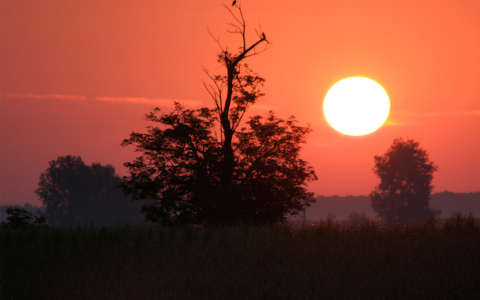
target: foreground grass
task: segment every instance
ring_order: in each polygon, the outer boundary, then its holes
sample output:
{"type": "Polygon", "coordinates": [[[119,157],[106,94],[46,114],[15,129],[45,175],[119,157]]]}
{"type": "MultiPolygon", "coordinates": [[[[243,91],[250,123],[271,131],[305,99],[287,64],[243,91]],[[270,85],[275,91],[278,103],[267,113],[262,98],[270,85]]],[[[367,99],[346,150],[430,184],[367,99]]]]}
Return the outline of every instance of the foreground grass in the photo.
{"type": "Polygon", "coordinates": [[[82,228],[65,230],[42,228],[23,230],[1,229],[0,234],[0,299],[310,299],[480,299],[480,232],[471,219],[458,217],[443,225],[427,224],[416,226],[384,226],[368,222],[355,225],[342,225],[329,222],[306,228],[271,227],[206,228],[183,227],[179,228],[140,227],[108,228],[104,229],[82,228]]]}

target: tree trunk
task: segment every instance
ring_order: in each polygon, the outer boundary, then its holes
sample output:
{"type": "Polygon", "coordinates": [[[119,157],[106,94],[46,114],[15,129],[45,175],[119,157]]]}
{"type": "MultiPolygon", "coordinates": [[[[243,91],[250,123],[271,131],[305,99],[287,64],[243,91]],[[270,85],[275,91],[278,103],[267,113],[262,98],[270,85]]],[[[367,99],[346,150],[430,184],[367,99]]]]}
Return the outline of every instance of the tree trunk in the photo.
{"type": "Polygon", "coordinates": [[[229,116],[229,112],[233,91],[233,83],[235,67],[230,61],[226,60],[227,70],[227,95],[225,101],[224,109],[221,116],[221,123],[223,130],[224,137],[223,150],[223,163],[221,179],[222,202],[220,212],[221,216],[219,216],[224,222],[228,222],[229,216],[231,215],[233,207],[232,195],[234,160],[233,147],[232,149],[233,130],[230,123],[229,116]]]}

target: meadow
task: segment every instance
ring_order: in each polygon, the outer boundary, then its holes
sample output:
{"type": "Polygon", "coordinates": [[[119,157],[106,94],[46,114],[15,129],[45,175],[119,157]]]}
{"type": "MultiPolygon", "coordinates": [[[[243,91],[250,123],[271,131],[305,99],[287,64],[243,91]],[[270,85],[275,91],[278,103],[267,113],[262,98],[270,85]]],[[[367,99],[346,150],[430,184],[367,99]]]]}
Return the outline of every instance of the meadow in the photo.
{"type": "Polygon", "coordinates": [[[472,217],[456,216],[440,223],[433,221],[415,225],[388,225],[370,221],[354,223],[339,223],[331,220],[308,226],[232,227],[207,228],[192,226],[175,227],[139,226],[58,229],[45,227],[33,227],[25,229],[1,228],[0,233],[0,298],[5,300],[14,299],[274,299],[480,299],[480,226],[472,217]]]}

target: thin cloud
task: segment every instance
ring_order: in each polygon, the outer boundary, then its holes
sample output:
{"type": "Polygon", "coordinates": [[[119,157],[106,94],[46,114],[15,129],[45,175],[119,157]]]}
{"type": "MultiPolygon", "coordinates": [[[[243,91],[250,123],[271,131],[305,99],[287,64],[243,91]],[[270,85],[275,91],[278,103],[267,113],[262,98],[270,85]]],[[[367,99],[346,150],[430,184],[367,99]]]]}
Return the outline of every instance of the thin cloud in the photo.
{"type": "MultiPolygon", "coordinates": [[[[209,101],[203,101],[192,99],[186,99],[178,100],[180,99],[162,98],[157,98],[135,97],[96,97],[96,101],[115,103],[127,103],[140,104],[153,105],[165,107],[171,107],[174,102],[178,102],[183,105],[190,106],[213,106],[213,102],[209,101]]],[[[261,104],[255,104],[250,107],[252,112],[273,110],[277,107],[273,105],[261,104]]]]}
{"type": "Polygon", "coordinates": [[[162,106],[171,106],[175,101],[185,105],[194,106],[199,106],[204,104],[198,100],[179,100],[164,98],[156,98],[134,97],[96,97],[97,101],[105,102],[118,103],[125,103],[142,104],[162,106]]]}
{"type": "Polygon", "coordinates": [[[395,119],[391,124],[388,120],[386,124],[388,126],[406,125],[410,125],[417,124],[422,120],[440,118],[472,118],[480,117],[480,110],[473,110],[469,111],[443,111],[418,113],[403,111],[396,113],[395,119]]]}
{"type": "Polygon", "coordinates": [[[399,126],[403,124],[397,120],[391,119],[390,118],[385,121],[384,126],[399,126]]]}
{"type": "MultiPolygon", "coordinates": [[[[172,107],[174,102],[178,102],[183,105],[192,107],[207,106],[212,106],[213,104],[209,101],[206,102],[194,99],[184,99],[162,98],[134,97],[115,97],[104,96],[92,98],[96,101],[114,103],[127,103],[145,105],[152,105],[162,107],[172,107]]],[[[7,99],[13,99],[24,100],[28,99],[41,100],[60,100],[83,101],[88,100],[88,96],[64,94],[53,94],[55,93],[47,94],[23,93],[7,93],[5,94],[0,94],[3,97],[7,99]]],[[[251,112],[262,112],[277,109],[275,105],[264,104],[256,104],[250,107],[251,112]]]]}
{"type": "Polygon", "coordinates": [[[476,117],[480,117],[480,110],[474,110],[470,111],[462,111],[442,112],[431,112],[423,114],[423,116],[428,117],[466,117],[471,116],[476,117]]]}
{"type": "Polygon", "coordinates": [[[88,99],[87,96],[76,95],[60,94],[45,94],[23,93],[6,93],[8,94],[4,94],[4,97],[8,99],[24,99],[45,100],[65,100],[80,101],[84,101],[88,99]]]}

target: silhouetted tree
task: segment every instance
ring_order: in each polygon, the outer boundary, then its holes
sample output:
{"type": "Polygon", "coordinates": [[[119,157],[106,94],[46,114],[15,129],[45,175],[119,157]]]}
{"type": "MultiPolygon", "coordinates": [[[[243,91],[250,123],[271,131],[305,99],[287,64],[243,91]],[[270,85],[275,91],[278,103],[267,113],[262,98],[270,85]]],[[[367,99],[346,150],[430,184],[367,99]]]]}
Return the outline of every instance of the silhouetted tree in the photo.
{"type": "Polygon", "coordinates": [[[371,194],[372,207],[379,217],[389,222],[395,222],[406,223],[425,220],[437,213],[432,210],[429,206],[429,200],[432,189],[431,183],[436,166],[429,159],[427,152],[420,147],[418,142],[411,140],[395,139],[389,150],[382,156],[375,156],[375,164],[374,171],[380,179],[380,183],[371,194]]]}
{"type": "Polygon", "coordinates": [[[222,194],[226,211],[222,214],[232,211],[234,200],[232,196],[235,192],[233,189],[233,177],[235,161],[233,146],[233,138],[249,106],[255,103],[258,98],[264,95],[261,91],[264,82],[263,78],[254,73],[244,61],[249,57],[254,56],[266,49],[262,49],[257,53],[259,46],[268,42],[264,33],[258,34],[256,41],[249,44],[247,40],[246,22],[242,10],[241,6],[235,6],[234,10],[225,6],[234,21],[229,24],[233,27],[229,32],[237,34],[241,37],[241,44],[237,51],[231,52],[217,40],[221,52],[218,56],[218,62],[223,65],[226,74],[213,76],[207,73],[213,83],[204,85],[215,103],[215,109],[219,117],[221,133],[222,155],[221,189],[218,192],[222,194]]]}
{"type": "Polygon", "coordinates": [[[115,170],[111,165],[103,166],[97,163],[87,166],[80,157],[67,155],[59,157],[55,160],[49,162],[49,168],[41,174],[38,188],[36,192],[45,206],[47,218],[50,224],[55,225],[107,225],[119,223],[139,222],[140,217],[135,206],[126,196],[121,188],[121,182],[119,177],[115,175],[115,170]]]}
{"type": "Polygon", "coordinates": [[[247,126],[236,132],[235,151],[235,164],[232,188],[234,192],[226,204],[221,193],[222,157],[223,145],[215,136],[213,130],[218,118],[214,111],[208,108],[194,109],[186,109],[177,103],[173,112],[161,114],[159,108],[146,116],[148,120],[158,123],[161,127],[149,126],[146,133],[132,133],[129,139],[124,140],[123,145],[136,145],[136,151],[143,153],[136,160],[125,164],[131,175],[124,177],[124,188],[136,199],[156,199],[156,203],[145,208],[144,212],[149,220],[168,224],[179,223],[218,223],[225,224],[238,222],[259,223],[270,223],[282,221],[288,213],[296,214],[313,201],[313,195],[306,191],[305,183],[316,178],[312,168],[304,161],[299,158],[300,144],[304,142],[304,137],[311,130],[297,125],[294,117],[284,121],[270,113],[267,117],[255,116],[248,121],[247,126]]]}
{"type": "Polygon", "coordinates": [[[257,47],[267,41],[263,32],[254,43],[248,44],[246,37],[246,25],[241,8],[236,6],[236,13],[227,7],[234,20],[232,32],[239,34],[242,42],[237,53],[233,53],[223,48],[217,59],[225,68],[225,75],[209,75],[212,84],[204,84],[215,103],[215,108],[186,109],[176,102],[173,112],[161,114],[158,108],[146,116],[148,120],[158,123],[160,127],[149,126],[147,133],[133,133],[121,145],[136,145],[136,151],[143,153],[136,160],[125,164],[130,171],[129,176],[124,177],[124,188],[137,199],[155,199],[156,204],[144,208],[148,219],[169,224],[174,223],[205,223],[228,224],[241,222],[256,223],[271,223],[285,220],[286,214],[295,214],[314,201],[312,193],[307,192],[306,183],[317,178],[309,164],[299,158],[300,146],[310,128],[298,126],[294,117],[287,120],[280,119],[271,112],[267,117],[252,116],[244,127],[240,127],[247,108],[263,95],[261,91],[264,79],[254,73],[243,61],[250,56],[258,54],[257,47]]]}

